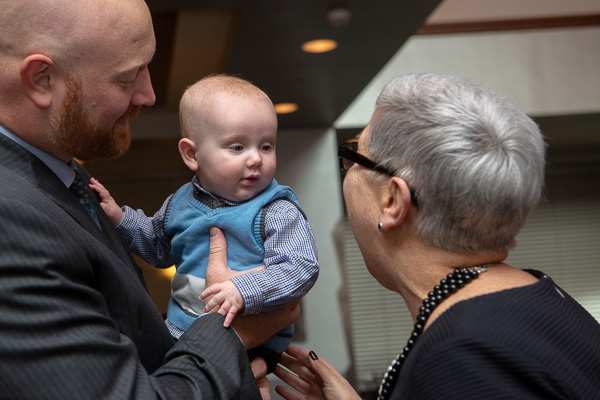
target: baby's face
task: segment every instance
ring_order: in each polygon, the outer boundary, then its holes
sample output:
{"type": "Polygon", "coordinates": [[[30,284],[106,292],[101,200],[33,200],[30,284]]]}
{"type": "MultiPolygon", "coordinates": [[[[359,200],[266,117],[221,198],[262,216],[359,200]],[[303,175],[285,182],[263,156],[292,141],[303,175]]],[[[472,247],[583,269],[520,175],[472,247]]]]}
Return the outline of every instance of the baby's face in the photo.
{"type": "Polygon", "coordinates": [[[213,108],[215,113],[212,117],[212,129],[204,134],[196,145],[199,167],[197,174],[201,186],[206,190],[229,201],[238,202],[248,200],[263,191],[273,179],[276,168],[276,149],[277,117],[270,102],[231,96],[223,104],[213,108]]]}

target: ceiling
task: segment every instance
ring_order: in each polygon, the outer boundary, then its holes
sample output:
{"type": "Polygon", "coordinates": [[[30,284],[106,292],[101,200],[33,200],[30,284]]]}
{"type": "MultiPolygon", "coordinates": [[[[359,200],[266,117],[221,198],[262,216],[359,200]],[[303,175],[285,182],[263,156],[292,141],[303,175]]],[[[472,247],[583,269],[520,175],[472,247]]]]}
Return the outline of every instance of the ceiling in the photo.
{"type": "Polygon", "coordinates": [[[184,88],[211,73],[231,73],[247,79],[265,91],[274,103],[285,102],[297,103],[300,108],[296,112],[279,116],[279,129],[315,127],[329,127],[401,46],[423,23],[441,0],[400,1],[396,0],[303,0],[299,1],[271,0],[210,1],[196,0],[146,0],[152,13],[157,40],[157,52],[150,68],[157,99],[155,106],[145,111],[160,115],[171,115],[177,112],[178,103],[184,88]],[[330,53],[312,54],[301,51],[302,42],[320,38],[335,39],[340,45],[330,53]],[[340,27],[331,26],[326,17],[328,9],[337,4],[346,5],[351,12],[350,23],[340,27]]]}

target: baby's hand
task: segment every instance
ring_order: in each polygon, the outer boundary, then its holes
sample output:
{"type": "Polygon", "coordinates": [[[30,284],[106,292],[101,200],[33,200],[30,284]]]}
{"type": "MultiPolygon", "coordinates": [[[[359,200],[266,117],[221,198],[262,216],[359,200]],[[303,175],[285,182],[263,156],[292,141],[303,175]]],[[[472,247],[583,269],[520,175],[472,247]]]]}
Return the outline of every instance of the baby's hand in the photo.
{"type": "Polygon", "coordinates": [[[111,196],[107,189],[97,180],[95,178],[91,178],[89,187],[99,195],[100,199],[100,204],[103,210],[108,217],[114,227],[120,224],[124,217],[124,213],[122,210],[111,196]]]}
{"type": "Polygon", "coordinates": [[[203,311],[207,312],[220,305],[218,312],[225,316],[224,327],[228,327],[239,310],[240,311],[244,306],[244,301],[242,296],[235,284],[232,281],[228,280],[223,282],[214,284],[204,290],[201,294],[199,298],[203,300],[212,295],[214,295],[206,304],[203,311]]]}

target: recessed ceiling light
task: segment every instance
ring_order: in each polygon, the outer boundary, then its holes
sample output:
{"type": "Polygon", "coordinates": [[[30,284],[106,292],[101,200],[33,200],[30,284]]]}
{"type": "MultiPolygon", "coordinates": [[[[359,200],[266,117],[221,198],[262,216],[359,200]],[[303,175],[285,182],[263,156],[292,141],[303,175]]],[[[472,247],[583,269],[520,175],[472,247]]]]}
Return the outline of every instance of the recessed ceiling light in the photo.
{"type": "Polygon", "coordinates": [[[275,110],[277,114],[285,114],[292,113],[298,110],[298,105],[294,103],[279,103],[274,105],[275,110]]]}
{"type": "Polygon", "coordinates": [[[302,45],[302,50],[306,52],[313,53],[320,53],[327,52],[333,50],[337,47],[338,43],[334,40],[328,39],[319,39],[306,42],[302,45]]]}
{"type": "Polygon", "coordinates": [[[326,17],[331,26],[338,28],[348,25],[350,22],[352,17],[352,13],[349,8],[347,2],[341,1],[334,1],[326,13],[326,17]]]}

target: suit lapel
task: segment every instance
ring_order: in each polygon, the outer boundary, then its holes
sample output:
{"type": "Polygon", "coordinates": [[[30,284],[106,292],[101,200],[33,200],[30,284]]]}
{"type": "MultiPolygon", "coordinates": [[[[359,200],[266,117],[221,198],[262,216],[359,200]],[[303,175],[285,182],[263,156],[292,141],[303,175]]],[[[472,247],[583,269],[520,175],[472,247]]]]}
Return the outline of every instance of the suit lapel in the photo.
{"type": "Polygon", "coordinates": [[[86,221],[82,217],[81,211],[85,212],[82,207],[78,204],[77,200],[51,170],[35,156],[18,144],[0,134],[0,150],[1,154],[0,161],[5,166],[19,175],[32,185],[35,186],[30,190],[40,190],[44,192],[45,196],[50,198],[83,226],[87,227],[86,221]]]}
{"type": "MultiPolygon", "coordinates": [[[[0,164],[4,166],[18,174],[33,186],[31,190],[40,190],[56,204],[60,207],[87,231],[125,263],[129,260],[129,263],[144,285],[143,274],[133,259],[130,253],[126,250],[107,217],[102,210],[96,196],[91,196],[93,204],[96,209],[102,228],[101,232],[87,212],[79,203],[78,199],[42,161],[18,144],[0,133],[0,164]]],[[[77,165],[85,181],[89,181],[89,174],[82,166],[77,165]]]]}
{"type": "Polygon", "coordinates": [[[48,167],[36,158],[37,162],[34,160],[34,169],[37,181],[40,189],[59,206],[64,209],[67,213],[96,238],[101,241],[108,243],[104,234],[96,225],[85,209],[80,205],[78,199],[48,167]]]}
{"type": "MultiPolygon", "coordinates": [[[[90,189],[88,185],[91,176],[87,170],[77,163],[77,168],[86,184],[86,188],[90,194],[90,199],[95,210],[102,228],[103,238],[110,243],[110,247],[120,259],[128,258],[135,269],[143,284],[145,285],[142,272],[133,259],[130,253],[126,250],[126,246],[121,240],[113,226],[101,207],[99,200],[95,192],[90,189]]],[[[85,215],[96,231],[100,232],[93,220],[82,207],[78,204],[85,214],[85,215]]]]}

